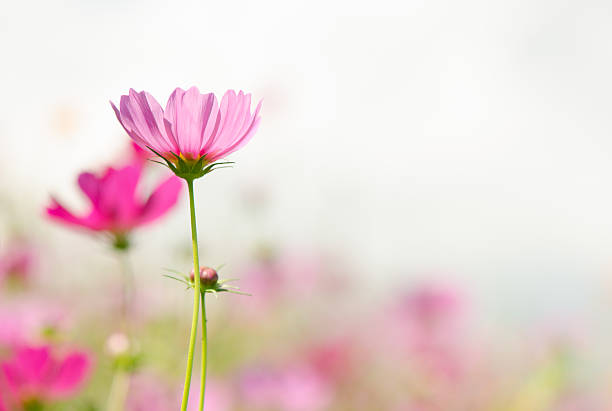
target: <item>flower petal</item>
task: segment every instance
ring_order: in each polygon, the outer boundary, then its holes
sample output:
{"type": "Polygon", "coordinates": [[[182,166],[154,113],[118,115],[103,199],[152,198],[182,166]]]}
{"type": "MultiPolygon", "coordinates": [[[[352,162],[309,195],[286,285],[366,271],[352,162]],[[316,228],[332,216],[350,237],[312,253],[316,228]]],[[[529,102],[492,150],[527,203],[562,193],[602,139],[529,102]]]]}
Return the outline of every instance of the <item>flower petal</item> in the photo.
{"type": "Polygon", "coordinates": [[[171,130],[177,141],[180,149],[181,154],[191,158],[197,158],[202,147],[208,124],[212,119],[213,124],[216,119],[216,100],[214,94],[210,93],[202,95],[196,87],[192,87],[186,91],[179,88],[175,89],[168,100],[165,112],[165,120],[172,125],[171,130]]]}
{"type": "Polygon", "coordinates": [[[140,223],[144,224],[152,221],[160,217],[176,204],[182,187],[182,182],[178,177],[172,176],[161,183],[149,197],[143,206],[140,212],[140,223]]]}
{"type": "Polygon", "coordinates": [[[136,201],[136,190],[142,171],[141,167],[134,165],[130,165],[117,170],[109,168],[106,174],[103,178],[103,182],[101,188],[102,192],[100,197],[99,210],[100,214],[113,223],[113,229],[120,230],[128,229],[133,227],[138,214],[138,207],[136,201]]]}
{"type": "Polygon", "coordinates": [[[91,366],[91,360],[87,354],[78,352],[72,352],[58,365],[57,372],[49,388],[50,394],[56,397],[62,397],[71,394],[77,389],[87,376],[91,366]]]}
{"type": "Polygon", "coordinates": [[[66,209],[52,197],[52,204],[45,210],[48,216],[61,222],[66,224],[79,226],[95,230],[102,230],[106,229],[106,222],[104,218],[97,213],[96,209],[93,209],[87,217],[77,217],[66,209]]]}
{"type": "Polygon", "coordinates": [[[91,201],[94,207],[98,204],[100,196],[100,181],[93,173],[85,172],[78,175],[78,184],[81,189],[91,201]]]}
{"type": "Polygon", "coordinates": [[[122,96],[120,103],[120,120],[126,130],[131,130],[130,136],[138,143],[148,146],[161,153],[174,152],[178,151],[178,146],[173,137],[167,135],[163,120],[164,116],[163,110],[157,101],[148,93],[144,91],[140,92],[130,89],[128,96],[122,96]],[[133,138],[135,134],[139,138],[133,138]]]}
{"type": "Polygon", "coordinates": [[[219,151],[211,161],[215,161],[216,160],[226,156],[236,151],[245,145],[251,138],[256,132],[258,128],[260,120],[259,113],[261,108],[262,102],[260,101],[253,114],[250,118],[250,125],[242,135],[238,137],[232,145],[228,147],[223,150],[219,151]]]}

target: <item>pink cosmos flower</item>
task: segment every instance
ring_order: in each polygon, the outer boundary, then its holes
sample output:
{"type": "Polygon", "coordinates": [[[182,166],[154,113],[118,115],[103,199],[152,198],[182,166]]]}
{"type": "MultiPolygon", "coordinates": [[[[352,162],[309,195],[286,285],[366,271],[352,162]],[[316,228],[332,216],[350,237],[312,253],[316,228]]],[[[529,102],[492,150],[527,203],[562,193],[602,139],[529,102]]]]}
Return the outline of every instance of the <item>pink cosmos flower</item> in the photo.
{"type": "Polygon", "coordinates": [[[2,380],[10,399],[21,406],[31,403],[39,403],[43,404],[54,400],[69,397],[79,389],[87,376],[91,367],[91,358],[86,354],[79,351],[71,351],[61,358],[55,355],[49,345],[40,347],[24,347],[17,350],[11,359],[0,364],[2,380]]]}
{"type": "MultiPolygon", "coordinates": [[[[229,411],[235,409],[234,405],[233,394],[227,383],[214,378],[207,378],[205,396],[205,401],[204,408],[208,411],[229,411]]],[[[187,410],[190,411],[195,411],[199,410],[199,387],[193,386],[190,392],[190,399],[187,410]]]]}
{"type": "Polygon", "coordinates": [[[81,189],[89,199],[91,203],[91,209],[86,215],[77,216],[70,212],[56,200],[52,198],[52,205],[47,208],[47,215],[65,224],[83,227],[95,231],[104,231],[116,234],[124,234],[137,227],[152,222],[165,214],[177,201],[181,186],[180,180],[173,176],[165,180],[145,199],[141,199],[137,192],[138,185],[141,180],[142,167],[138,165],[129,165],[118,169],[107,168],[101,177],[90,173],[83,173],[78,176],[78,183],[81,189]]]}
{"type": "Polygon", "coordinates": [[[34,252],[32,247],[25,244],[13,244],[4,251],[0,258],[0,279],[5,278],[14,279],[22,281],[27,279],[30,276],[35,260],[34,252]]]}
{"type": "Polygon", "coordinates": [[[0,345],[12,347],[21,346],[27,342],[38,341],[56,333],[60,333],[70,326],[70,320],[68,314],[64,309],[54,303],[37,298],[35,299],[22,299],[9,303],[3,303],[0,307],[0,345]]]}
{"type": "Polygon", "coordinates": [[[165,109],[146,91],[137,92],[131,88],[128,95],[121,96],[119,109],[111,102],[113,108],[119,121],[132,139],[142,147],[153,149],[167,160],[173,162],[179,157],[185,160],[198,160],[203,156],[206,163],[211,163],[226,156],[244,146],[255,133],[260,119],[259,114],[261,102],[251,114],[251,95],[228,90],[219,103],[213,93],[201,94],[195,86],[187,90],[176,88],[169,98],[165,109]]]}
{"type": "Polygon", "coordinates": [[[291,365],[283,369],[254,369],[245,373],[242,377],[240,384],[240,392],[245,403],[249,405],[249,409],[278,409],[288,411],[313,411],[329,409],[333,398],[333,392],[329,382],[315,370],[305,365],[291,365]]]}
{"type": "Polygon", "coordinates": [[[166,411],[174,409],[177,403],[174,391],[167,382],[152,374],[143,373],[139,373],[132,376],[130,380],[129,393],[126,402],[125,410],[130,411],[166,411]]]}
{"type": "Polygon", "coordinates": [[[394,363],[399,358],[409,358],[411,369],[419,373],[425,378],[431,378],[443,382],[450,381],[457,382],[465,377],[472,355],[471,344],[467,335],[466,298],[458,288],[444,283],[428,282],[412,289],[379,313],[374,321],[378,330],[363,337],[368,344],[382,348],[394,363]]]}

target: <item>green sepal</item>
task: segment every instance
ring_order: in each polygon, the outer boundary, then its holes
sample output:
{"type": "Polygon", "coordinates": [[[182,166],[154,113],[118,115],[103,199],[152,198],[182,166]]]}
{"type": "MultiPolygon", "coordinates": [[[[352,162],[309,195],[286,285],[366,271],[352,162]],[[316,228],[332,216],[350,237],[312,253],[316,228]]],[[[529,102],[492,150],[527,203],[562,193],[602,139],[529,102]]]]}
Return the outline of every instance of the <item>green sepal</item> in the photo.
{"type": "MultiPolygon", "coordinates": [[[[224,280],[219,280],[213,285],[207,287],[202,284],[200,291],[202,294],[209,293],[215,294],[216,298],[218,293],[226,292],[240,295],[251,296],[251,294],[240,291],[239,287],[228,285],[231,282],[240,280],[236,278],[229,278],[224,280]]],[[[176,270],[166,268],[166,270],[177,275],[177,276],[166,274],[162,274],[162,276],[172,279],[186,285],[187,286],[186,290],[195,289],[195,284],[192,282],[190,277],[176,270]]]]}

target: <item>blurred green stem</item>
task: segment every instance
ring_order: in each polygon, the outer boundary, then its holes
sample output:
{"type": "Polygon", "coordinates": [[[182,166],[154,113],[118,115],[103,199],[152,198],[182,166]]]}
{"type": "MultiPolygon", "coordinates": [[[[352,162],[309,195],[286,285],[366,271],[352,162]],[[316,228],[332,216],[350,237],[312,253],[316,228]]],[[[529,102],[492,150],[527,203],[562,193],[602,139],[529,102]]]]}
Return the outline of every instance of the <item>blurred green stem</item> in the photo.
{"type": "MultiPolygon", "coordinates": [[[[131,301],[133,297],[132,293],[134,288],[133,283],[134,279],[132,270],[129,262],[128,247],[127,245],[121,249],[116,247],[116,251],[121,268],[122,280],[121,311],[121,324],[122,330],[128,340],[130,350],[133,343],[131,333],[131,323],[130,319],[131,313],[131,301]]],[[[118,365],[115,370],[107,402],[107,411],[123,411],[124,409],[130,383],[130,372],[118,365]]]]}
{"type": "Polygon", "coordinates": [[[130,382],[130,376],[128,372],[120,368],[118,368],[115,372],[112,382],[108,399],[107,406],[107,411],[123,411],[125,406],[125,402],[128,394],[130,382]]]}
{"type": "Polygon", "coordinates": [[[204,407],[205,391],[206,381],[207,359],[207,324],[205,304],[205,293],[201,293],[202,319],[202,342],[201,365],[201,373],[200,396],[199,411],[203,411],[204,407]]]}
{"type": "Polygon", "coordinates": [[[131,340],[131,323],[130,319],[131,315],[131,305],[133,297],[134,283],[134,277],[129,260],[128,249],[118,250],[117,252],[121,266],[121,270],[123,278],[122,285],[121,317],[122,325],[126,336],[131,340]]]}
{"type": "MultiPolygon", "coordinates": [[[[194,270],[194,279],[195,285],[194,300],[191,330],[187,362],[187,367],[182,402],[181,407],[181,411],[186,411],[188,403],[193,364],[194,351],[196,339],[199,313],[200,291],[200,284],[198,246],[194,196],[193,180],[186,179],[189,193],[191,224],[194,270]]],[[[201,378],[205,379],[204,373],[201,378]]],[[[206,338],[204,333],[203,338],[206,338]]]]}

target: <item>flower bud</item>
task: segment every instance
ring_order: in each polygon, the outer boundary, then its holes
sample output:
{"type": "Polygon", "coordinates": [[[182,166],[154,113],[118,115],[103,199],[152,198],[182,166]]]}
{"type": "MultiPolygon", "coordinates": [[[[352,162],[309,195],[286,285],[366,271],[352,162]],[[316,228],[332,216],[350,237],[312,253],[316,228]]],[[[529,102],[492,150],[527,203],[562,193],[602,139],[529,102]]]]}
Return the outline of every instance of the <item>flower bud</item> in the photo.
{"type": "MultiPolygon", "coordinates": [[[[218,279],[218,275],[216,271],[212,268],[204,266],[200,267],[200,282],[202,287],[207,288],[213,287],[217,283],[218,279]]],[[[190,276],[190,280],[193,282],[195,279],[194,275],[194,271],[192,269],[190,276]]]]}

